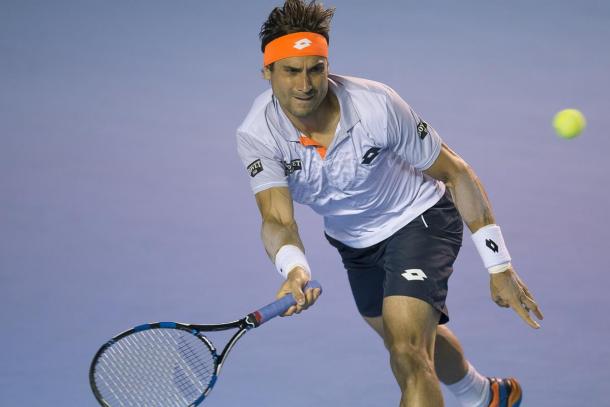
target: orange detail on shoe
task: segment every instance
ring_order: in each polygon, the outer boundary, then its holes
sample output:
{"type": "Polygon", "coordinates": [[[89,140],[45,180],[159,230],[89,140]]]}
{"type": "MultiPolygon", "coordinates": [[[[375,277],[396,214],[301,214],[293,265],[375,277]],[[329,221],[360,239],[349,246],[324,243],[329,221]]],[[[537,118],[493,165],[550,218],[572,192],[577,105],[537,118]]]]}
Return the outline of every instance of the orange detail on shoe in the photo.
{"type": "Polygon", "coordinates": [[[326,147],[320,145],[310,138],[303,135],[301,135],[299,140],[302,145],[307,146],[314,146],[321,157],[323,159],[325,159],[326,152],[326,147]]]}
{"type": "Polygon", "coordinates": [[[511,407],[515,406],[519,402],[521,401],[522,396],[522,392],[521,387],[518,382],[514,379],[513,378],[509,378],[508,380],[511,384],[511,392],[508,399],[508,406],[511,407]]]}
{"type": "Polygon", "coordinates": [[[497,382],[493,381],[491,385],[492,398],[489,407],[499,407],[500,397],[499,385],[497,382]]]}
{"type": "Polygon", "coordinates": [[[302,56],[317,56],[328,57],[328,44],[325,37],[319,34],[310,32],[298,32],[285,35],[272,41],[265,46],[264,55],[264,67],[279,60],[291,57],[302,56]]]}

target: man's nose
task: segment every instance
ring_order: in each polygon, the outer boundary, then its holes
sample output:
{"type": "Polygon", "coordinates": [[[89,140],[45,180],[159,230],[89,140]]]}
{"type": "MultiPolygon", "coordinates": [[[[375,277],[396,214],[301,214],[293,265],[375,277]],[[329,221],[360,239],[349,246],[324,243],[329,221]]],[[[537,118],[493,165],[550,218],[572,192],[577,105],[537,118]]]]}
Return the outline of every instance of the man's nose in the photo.
{"type": "Polygon", "coordinates": [[[305,93],[309,93],[311,91],[312,87],[312,83],[308,73],[304,71],[299,79],[299,86],[298,90],[305,93]]]}

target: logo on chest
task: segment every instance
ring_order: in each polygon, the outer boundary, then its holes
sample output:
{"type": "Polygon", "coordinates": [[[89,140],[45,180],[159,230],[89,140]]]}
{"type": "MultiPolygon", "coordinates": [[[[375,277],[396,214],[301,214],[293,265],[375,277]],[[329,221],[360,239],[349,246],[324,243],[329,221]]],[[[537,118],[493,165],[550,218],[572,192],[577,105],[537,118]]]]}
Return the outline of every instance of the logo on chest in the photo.
{"type": "Polygon", "coordinates": [[[373,147],[368,150],[367,151],[363,157],[362,162],[362,164],[369,164],[378,156],[381,149],[377,147],[373,147]]]}
{"type": "Polygon", "coordinates": [[[286,176],[287,176],[293,173],[298,170],[302,170],[302,163],[300,159],[296,159],[289,162],[282,162],[282,163],[284,167],[284,172],[286,176]]]}

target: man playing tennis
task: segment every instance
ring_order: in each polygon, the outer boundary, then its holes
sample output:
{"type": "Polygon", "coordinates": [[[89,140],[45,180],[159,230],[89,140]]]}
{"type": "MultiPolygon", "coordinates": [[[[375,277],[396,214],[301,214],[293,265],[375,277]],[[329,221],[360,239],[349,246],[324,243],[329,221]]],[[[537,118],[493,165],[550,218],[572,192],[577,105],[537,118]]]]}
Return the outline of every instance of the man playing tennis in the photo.
{"type": "Polygon", "coordinates": [[[420,118],[398,94],[386,85],[368,80],[329,74],[327,61],[330,24],[334,11],[314,2],[307,4],[300,0],[286,0],[284,5],[273,10],[262,27],[260,35],[264,56],[263,73],[272,88],[258,97],[237,132],[238,151],[247,170],[262,218],[262,238],[266,251],[285,280],[278,292],[278,297],[291,292],[299,304],[287,311],[286,315],[298,313],[312,305],[320,293],[316,290],[301,291],[311,275],[293,215],[293,200],[311,207],[324,217],[325,233],[328,240],[339,252],[346,270],[358,310],[368,324],[382,337],[389,352],[392,370],[402,391],[401,406],[438,407],[443,405],[439,380],[448,386],[464,406],[519,406],[522,398],[520,386],[515,379],[485,378],[466,361],[458,340],[444,324],[449,320],[445,303],[448,280],[461,245],[463,221],[473,233],[472,238],[490,274],[492,299],[501,307],[510,307],[533,328],[539,327],[529,313],[542,320],[542,314],[532,296],[511,265],[510,257],[483,187],[472,169],[442,141],[436,131],[420,118]]]}

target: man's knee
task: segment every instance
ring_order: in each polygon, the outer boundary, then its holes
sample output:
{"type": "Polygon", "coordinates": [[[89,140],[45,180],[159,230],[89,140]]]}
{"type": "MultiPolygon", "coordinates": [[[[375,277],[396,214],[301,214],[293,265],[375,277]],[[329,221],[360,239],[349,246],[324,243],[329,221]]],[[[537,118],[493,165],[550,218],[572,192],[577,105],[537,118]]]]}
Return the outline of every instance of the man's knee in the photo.
{"type": "Polygon", "coordinates": [[[419,345],[414,341],[405,339],[391,341],[387,344],[392,362],[399,365],[401,369],[410,375],[429,374],[434,374],[434,366],[432,356],[428,354],[426,347],[423,344],[419,345]]]}
{"type": "Polygon", "coordinates": [[[399,296],[391,296],[384,299],[383,322],[385,337],[391,357],[392,364],[405,374],[411,374],[429,373],[434,375],[433,349],[439,315],[437,311],[428,304],[421,300],[415,298],[399,296]]]}

